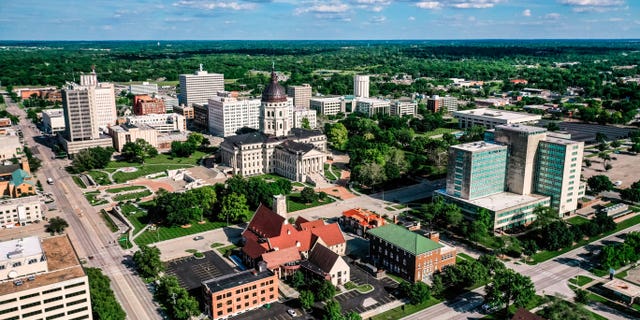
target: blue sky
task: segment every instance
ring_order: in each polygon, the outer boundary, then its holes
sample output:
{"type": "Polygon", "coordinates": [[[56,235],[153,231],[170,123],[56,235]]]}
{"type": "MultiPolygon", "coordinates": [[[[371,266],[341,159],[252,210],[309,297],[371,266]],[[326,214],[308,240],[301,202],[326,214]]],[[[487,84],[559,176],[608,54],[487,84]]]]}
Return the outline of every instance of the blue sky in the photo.
{"type": "Polygon", "coordinates": [[[397,0],[133,0],[119,1],[93,0],[9,0],[0,2],[0,40],[204,40],[257,39],[261,40],[290,39],[483,39],[514,38],[522,39],[541,38],[640,38],[640,0],[397,0]]]}

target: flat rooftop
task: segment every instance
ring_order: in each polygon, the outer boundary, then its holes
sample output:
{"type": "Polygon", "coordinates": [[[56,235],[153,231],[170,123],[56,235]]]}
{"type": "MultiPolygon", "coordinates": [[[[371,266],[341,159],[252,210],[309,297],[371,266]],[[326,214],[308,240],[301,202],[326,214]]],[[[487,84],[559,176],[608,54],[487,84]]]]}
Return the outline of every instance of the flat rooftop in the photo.
{"type": "Polygon", "coordinates": [[[542,141],[544,141],[556,144],[569,145],[577,144],[582,143],[577,141],[567,139],[563,139],[558,137],[552,137],[548,136],[542,141]]]}
{"type": "Polygon", "coordinates": [[[470,142],[472,143],[468,143],[457,145],[452,146],[452,148],[468,151],[473,152],[487,151],[496,150],[506,150],[507,146],[484,142],[470,142]]]}
{"type": "Polygon", "coordinates": [[[496,130],[500,130],[517,132],[534,133],[543,133],[547,132],[547,129],[542,127],[533,126],[517,124],[509,124],[507,125],[501,125],[495,126],[496,130]]]}
{"type": "Polygon", "coordinates": [[[28,281],[25,276],[3,282],[0,282],[0,295],[18,292],[49,285],[60,282],[66,281],[86,276],[75,251],[72,246],[70,241],[66,235],[62,235],[43,239],[40,243],[46,257],[49,271],[45,273],[36,274],[34,280],[28,281]],[[23,280],[22,286],[17,286],[12,282],[16,280],[23,280]]]}
{"type": "Polygon", "coordinates": [[[0,242],[0,261],[4,261],[11,260],[11,256],[18,257],[22,256],[23,257],[32,256],[42,254],[42,248],[40,244],[39,238],[36,236],[29,237],[0,242]]]}
{"type": "Polygon", "coordinates": [[[255,270],[248,270],[243,272],[232,274],[227,275],[205,281],[202,284],[208,287],[211,292],[216,292],[239,286],[261,280],[267,278],[271,277],[275,274],[268,270],[260,272],[256,272],[255,270]]]}
{"type": "Polygon", "coordinates": [[[622,294],[629,297],[636,297],[640,296],[640,287],[620,279],[613,279],[602,286],[606,288],[622,294]]]}
{"type": "Polygon", "coordinates": [[[437,191],[438,193],[443,194],[450,198],[454,198],[460,201],[468,203],[472,205],[484,208],[494,212],[502,211],[503,210],[514,207],[537,203],[546,199],[548,200],[551,198],[547,196],[533,194],[529,195],[524,195],[508,192],[503,192],[471,200],[459,198],[446,194],[446,190],[442,189],[437,191]]]}
{"type": "Polygon", "coordinates": [[[484,108],[479,108],[477,109],[466,110],[458,111],[454,111],[453,114],[455,116],[472,116],[485,117],[504,120],[512,120],[529,119],[533,120],[540,119],[543,117],[541,115],[537,115],[525,113],[516,112],[500,110],[496,109],[484,108]]]}

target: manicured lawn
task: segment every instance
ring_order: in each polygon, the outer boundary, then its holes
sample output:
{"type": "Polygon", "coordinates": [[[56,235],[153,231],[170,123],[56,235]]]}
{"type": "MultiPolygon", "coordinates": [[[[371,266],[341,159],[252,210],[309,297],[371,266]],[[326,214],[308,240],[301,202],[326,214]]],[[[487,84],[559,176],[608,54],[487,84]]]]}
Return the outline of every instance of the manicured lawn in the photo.
{"type": "Polygon", "coordinates": [[[354,289],[358,286],[357,285],[350,281],[344,284],[345,289],[349,290],[354,289]]]}
{"type": "Polygon", "coordinates": [[[157,242],[189,235],[202,232],[220,228],[226,226],[226,222],[207,222],[203,224],[194,223],[188,228],[183,228],[179,226],[167,227],[162,226],[158,229],[153,231],[148,229],[141,234],[134,240],[139,246],[146,245],[157,242]]]}
{"type": "Polygon", "coordinates": [[[317,200],[312,203],[307,204],[302,202],[301,198],[299,193],[291,193],[287,198],[287,207],[288,212],[292,212],[310,208],[327,204],[336,201],[328,197],[324,201],[320,202],[321,201],[317,200]]]}
{"type": "Polygon", "coordinates": [[[446,133],[452,133],[458,131],[460,131],[460,129],[444,128],[438,128],[431,131],[428,131],[421,134],[420,135],[427,137],[428,137],[445,134],[446,133]]]}
{"type": "Polygon", "coordinates": [[[86,187],[85,183],[81,180],[79,176],[72,176],[73,181],[79,186],[77,187],[84,188],[82,189],[86,188],[86,187]]]}
{"type": "Polygon", "coordinates": [[[576,278],[578,279],[574,278],[569,279],[569,282],[573,284],[575,284],[581,287],[593,281],[593,279],[589,277],[580,275],[576,278]]]}
{"type": "Polygon", "coordinates": [[[139,208],[133,204],[124,204],[120,206],[124,216],[129,220],[134,227],[133,235],[135,235],[147,225],[146,220],[147,222],[146,216],[147,212],[139,208]]]}
{"type": "Polygon", "coordinates": [[[221,243],[214,242],[216,243],[212,243],[210,247],[212,248],[216,248],[224,245],[221,243]]]}
{"type": "Polygon", "coordinates": [[[579,241],[576,245],[562,249],[558,251],[542,251],[537,253],[532,256],[533,264],[540,263],[570,251],[574,249],[585,245],[592,242],[600,239],[614,233],[640,223],[640,215],[636,215],[617,224],[616,229],[591,238],[587,240],[583,240],[579,241]]]}
{"type": "Polygon", "coordinates": [[[96,196],[100,193],[96,191],[97,192],[88,192],[84,194],[85,197],[93,207],[94,206],[105,204],[106,204],[109,202],[103,199],[97,199],[96,196]]]}
{"type": "Polygon", "coordinates": [[[324,176],[329,180],[336,180],[338,179],[329,169],[331,165],[327,163],[325,163],[324,166],[324,176]]]}
{"type": "Polygon", "coordinates": [[[406,205],[401,204],[398,204],[391,206],[396,209],[403,209],[407,207],[406,205]]]}
{"type": "Polygon", "coordinates": [[[107,185],[111,184],[111,182],[107,174],[101,171],[92,170],[87,173],[88,175],[92,177],[95,182],[100,185],[107,185]]]}
{"type": "Polygon", "coordinates": [[[577,216],[567,219],[567,223],[568,222],[573,225],[581,225],[589,222],[590,220],[580,216],[577,216]]]}
{"type": "Polygon", "coordinates": [[[430,299],[418,305],[406,304],[403,306],[398,307],[377,315],[370,319],[377,320],[399,319],[422,310],[437,304],[442,301],[432,297],[430,299]]]}
{"type": "Polygon", "coordinates": [[[119,229],[113,221],[111,216],[104,210],[101,210],[101,214],[103,219],[104,220],[106,225],[109,227],[112,232],[115,232],[119,230],[119,229]]]}
{"type": "Polygon", "coordinates": [[[146,164],[141,167],[137,167],[138,170],[134,172],[125,172],[119,171],[113,174],[113,180],[117,183],[122,183],[148,175],[163,172],[169,170],[184,168],[192,167],[195,165],[187,164],[146,164]]]}
{"type": "Polygon", "coordinates": [[[196,165],[201,157],[206,154],[197,150],[191,157],[187,158],[172,157],[167,154],[160,154],[156,157],[145,160],[145,164],[126,162],[124,161],[110,162],[106,169],[115,169],[127,167],[136,167],[138,170],[134,172],[125,172],[119,171],[113,175],[114,182],[121,183],[144,176],[165,171],[166,170],[192,167],[196,165]]]}
{"type": "Polygon", "coordinates": [[[398,283],[406,282],[407,281],[398,276],[390,273],[387,273],[386,276],[392,279],[398,283]]]}
{"type": "MultiPolygon", "coordinates": [[[[527,304],[524,308],[530,310],[543,304],[547,301],[543,296],[535,295],[527,304]]],[[[505,308],[500,309],[500,310],[486,316],[482,319],[494,319],[498,320],[505,319],[504,314],[505,316],[505,308]]],[[[510,319],[512,315],[516,312],[518,308],[513,305],[509,305],[509,314],[510,316],[506,319],[510,319]]]]}
{"type": "Polygon", "coordinates": [[[114,196],[113,199],[115,201],[124,201],[134,199],[142,198],[153,194],[150,190],[146,190],[139,192],[122,194],[114,196]]]}
{"type": "Polygon", "coordinates": [[[229,252],[237,248],[237,246],[232,244],[232,245],[225,246],[217,249],[220,253],[224,256],[229,252]]]}
{"type": "Polygon", "coordinates": [[[146,187],[144,186],[125,186],[125,187],[106,189],[105,191],[109,193],[117,193],[121,192],[130,191],[141,189],[146,189],[146,187]]]}
{"type": "Polygon", "coordinates": [[[468,260],[475,260],[474,258],[464,253],[460,252],[456,254],[458,255],[457,256],[461,257],[468,260]]]}

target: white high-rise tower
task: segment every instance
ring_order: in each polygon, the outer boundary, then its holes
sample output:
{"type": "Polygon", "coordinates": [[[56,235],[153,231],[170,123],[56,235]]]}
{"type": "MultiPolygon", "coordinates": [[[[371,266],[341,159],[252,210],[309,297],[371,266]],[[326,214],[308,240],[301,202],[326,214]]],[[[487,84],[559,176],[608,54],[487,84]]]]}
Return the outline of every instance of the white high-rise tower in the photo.
{"type": "Polygon", "coordinates": [[[219,91],[224,91],[224,75],[216,73],[209,73],[203,69],[202,63],[199,69],[195,74],[182,74],[179,76],[180,88],[179,103],[188,106],[193,106],[193,104],[199,104],[203,105],[208,103],[208,99],[215,97],[219,91]]]}
{"type": "Polygon", "coordinates": [[[369,96],[369,82],[370,80],[368,75],[355,75],[354,78],[354,95],[355,97],[359,97],[368,98],[369,96]]]}

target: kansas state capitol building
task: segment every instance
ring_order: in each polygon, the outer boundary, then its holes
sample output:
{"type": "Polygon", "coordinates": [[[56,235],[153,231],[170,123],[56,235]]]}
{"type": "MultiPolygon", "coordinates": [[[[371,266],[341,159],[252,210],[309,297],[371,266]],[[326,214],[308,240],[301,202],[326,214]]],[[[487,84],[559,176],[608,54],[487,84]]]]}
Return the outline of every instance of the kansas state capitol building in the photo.
{"type": "Polygon", "coordinates": [[[266,87],[262,95],[259,118],[260,132],[254,132],[225,138],[220,148],[221,164],[228,166],[233,174],[240,174],[244,177],[269,173],[275,173],[299,182],[314,181],[321,179],[324,172],[324,165],[327,155],[326,137],[320,130],[307,130],[299,128],[293,128],[293,106],[292,99],[287,96],[285,88],[278,83],[276,72],[272,71],[270,84],[266,87]]]}

